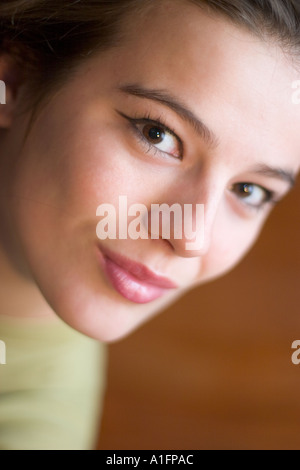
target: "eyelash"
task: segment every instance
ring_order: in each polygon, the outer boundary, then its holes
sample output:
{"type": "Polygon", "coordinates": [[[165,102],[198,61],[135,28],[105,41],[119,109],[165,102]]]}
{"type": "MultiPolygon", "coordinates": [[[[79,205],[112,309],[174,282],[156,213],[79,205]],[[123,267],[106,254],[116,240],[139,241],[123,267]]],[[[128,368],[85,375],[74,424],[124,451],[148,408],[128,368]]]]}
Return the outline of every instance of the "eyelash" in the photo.
{"type": "Polygon", "coordinates": [[[275,205],[279,203],[279,202],[276,197],[276,193],[272,191],[268,190],[265,188],[261,186],[259,186],[260,188],[264,190],[266,194],[266,198],[263,204],[273,204],[275,205]]]}
{"type": "MultiPolygon", "coordinates": [[[[165,159],[169,155],[160,150],[152,144],[143,136],[141,132],[137,127],[137,125],[146,124],[144,125],[151,124],[154,126],[160,127],[168,133],[176,138],[180,147],[180,151],[181,157],[177,160],[183,160],[184,156],[184,144],[181,138],[177,134],[175,130],[167,126],[164,121],[161,117],[154,119],[148,114],[142,118],[137,117],[139,116],[130,117],[119,111],[117,113],[127,120],[131,125],[132,129],[139,140],[143,146],[147,146],[146,153],[151,153],[155,156],[158,154],[162,155],[165,159]]],[[[234,186],[242,186],[247,184],[261,188],[265,192],[266,196],[265,200],[261,204],[256,206],[243,202],[242,198],[237,197],[246,209],[252,212],[259,212],[263,210],[265,206],[270,204],[275,206],[281,201],[276,197],[276,193],[260,185],[251,183],[247,183],[239,183],[234,186]]],[[[170,155],[173,159],[172,155],[170,155]]]]}
{"type": "MultiPolygon", "coordinates": [[[[175,137],[179,145],[180,149],[180,157],[177,157],[178,160],[182,161],[184,157],[184,145],[182,140],[177,134],[174,129],[171,128],[166,125],[161,117],[153,120],[149,114],[142,118],[138,118],[137,116],[132,118],[124,114],[125,113],[118,112],[121,116],[128,120],[132,126],[132,128],[139,140],[143,145],[147,145],[148,149],[147,148],[147,153],[152,152],[154,156],[158,154],[162,155],[165,159],[168,154],[160,150],[149,142],[147,140],[141,133],[137,126],[143,124],[145,125],[150,124],[161,128],[168,133],[175,137]]],[[[168,155],[172,158],[176,158],[170,155],[168,155]]]]}

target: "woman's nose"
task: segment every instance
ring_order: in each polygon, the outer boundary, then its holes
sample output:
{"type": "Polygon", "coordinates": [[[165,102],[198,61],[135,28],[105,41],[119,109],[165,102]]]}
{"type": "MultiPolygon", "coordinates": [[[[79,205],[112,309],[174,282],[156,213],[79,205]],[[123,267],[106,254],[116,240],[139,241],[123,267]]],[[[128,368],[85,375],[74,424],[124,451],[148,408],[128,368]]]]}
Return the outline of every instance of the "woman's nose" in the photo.
{"type": "Polygon", "coordinates": [[[208,193],[196,198],[193,203],[179,202],[171,202],[160,204],[152,204],[151,209],[148,214],[148,229],[151,239],[163,239],[168,240],[177,255],[183,257],[200,257],[205,255],[210,248],[216,217],[221,200],[220,196],[215,193],[208,193]]]}

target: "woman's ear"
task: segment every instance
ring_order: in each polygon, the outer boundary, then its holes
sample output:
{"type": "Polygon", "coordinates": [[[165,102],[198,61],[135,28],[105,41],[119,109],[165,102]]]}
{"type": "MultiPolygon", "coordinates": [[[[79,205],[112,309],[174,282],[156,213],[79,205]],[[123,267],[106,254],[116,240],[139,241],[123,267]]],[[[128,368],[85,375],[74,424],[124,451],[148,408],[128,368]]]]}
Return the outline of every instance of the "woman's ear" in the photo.
{"type": "Polygon", "coordinates": [[[20,71],[19,67],[15,64],[13,60],[10,56],[5,54],[0,56],[0,129],[6,129],[10,128],[12,124],[16,106],[20,81],[20,71]]]}

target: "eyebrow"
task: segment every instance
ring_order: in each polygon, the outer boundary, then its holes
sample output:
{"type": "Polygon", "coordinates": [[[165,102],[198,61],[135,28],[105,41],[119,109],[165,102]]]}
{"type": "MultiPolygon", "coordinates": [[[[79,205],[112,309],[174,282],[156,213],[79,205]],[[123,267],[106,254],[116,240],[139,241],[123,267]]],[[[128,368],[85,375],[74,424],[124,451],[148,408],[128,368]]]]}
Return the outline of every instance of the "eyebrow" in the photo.
{"type": "Polygon", "coordinates": [[[296,183],[296,176],[292,171],[284,170],[280,168],[276,168],[265,164],[259,164],[259,165],[253,168],[252,170],[256,173],[265,176],[278,179],[282,181],[286,182],[292,187],[294,187],[296,183]]]}
{"type": "Polygon", "coordinates": [[[195,116],[195,114],[176,98],[166,91],[159,89],[151,89],[143,87],[137,84],[130,85],[124,85],[119,87],[120,91],[134,96],[158,102],[169,108],[180,116],[185,121],[189,123],[200,136],[209,146],[214,147],[218,146],[218,140],[214,133],[208,128],[202,120],[195,116]]]}
{"type": "MultiPolygon", "coordinates": [[[[208,128],[206,124],[181,102],[165,90],[157,89],[147,88],[138,84],[125,84],[127,85],[122,85],[118,88],[121,92],[144,99],[155,101],[169,108],[181,117],[181,118],[192,126],[196,132],[208,145],[214,148],[219,145],[218,137],[208,128]]],[[[296,180],[296,175],[291,171],[273,167],[265,164],[260,164],[253,168],[253,172],[272,178],[278,179],[288,183],[291,187],[295,186],[296,180]]]]}

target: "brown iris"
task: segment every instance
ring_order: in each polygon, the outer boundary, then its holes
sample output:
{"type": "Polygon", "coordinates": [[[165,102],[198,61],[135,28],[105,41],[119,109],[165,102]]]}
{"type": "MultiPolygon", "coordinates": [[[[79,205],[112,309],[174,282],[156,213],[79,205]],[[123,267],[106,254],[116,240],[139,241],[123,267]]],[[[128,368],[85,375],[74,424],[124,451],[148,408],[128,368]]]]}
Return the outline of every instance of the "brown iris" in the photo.
{"type": "Polygon", "coordinates": [[[234,186],[234,189],[238,190],[241,196],[242,197],[246,198],[252,195],[254,190],[254,186],[253,184],[245,183],[241,183],[234,186]]]}
{"type": "Polygon", "coordinates": [[[143,129],[143,134],[148,141],[153,144],[158,144],[162,142],[165,137],[165,131],[160,128],[156,126],[150,124],[145,126],[143,129]]]}

